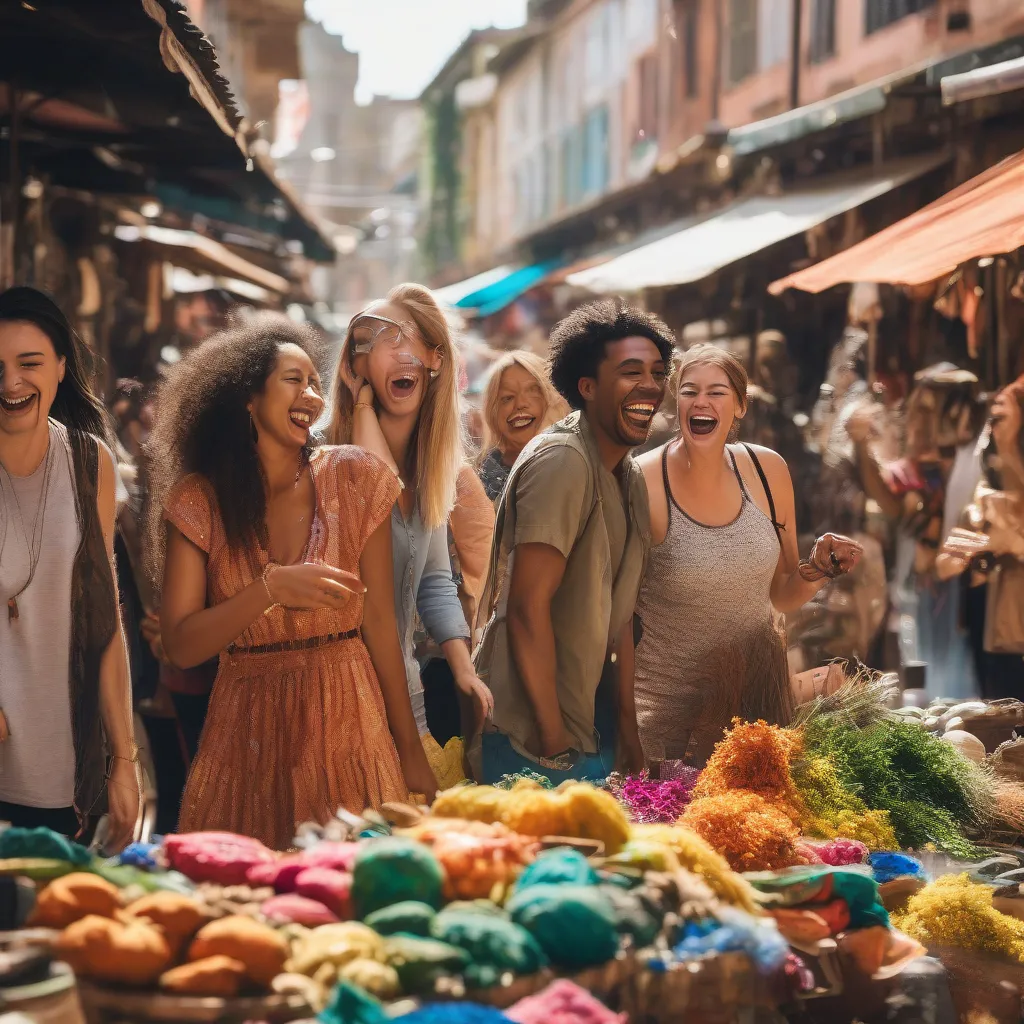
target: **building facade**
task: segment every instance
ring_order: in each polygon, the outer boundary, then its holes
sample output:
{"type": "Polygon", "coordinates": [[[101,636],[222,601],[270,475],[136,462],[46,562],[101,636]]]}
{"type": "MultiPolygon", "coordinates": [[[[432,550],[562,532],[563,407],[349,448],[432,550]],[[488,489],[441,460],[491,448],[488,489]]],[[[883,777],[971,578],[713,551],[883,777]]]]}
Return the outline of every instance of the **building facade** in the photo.
{"type": "Polygon", "coordinates": [[[463,155],[463,176],[475,184],[464,196],[472,207],[465,220],[474,227],[464,249],[473,252],[472,271],[507,260],[519,244],[563,220],[601,207],[603,200],[647,178],[662,156],[686,145],[942,58],[1024,34],[1024,6],[1017,0],[798,0],[759,0],[550,0],[529,5],[532,19],[524,33],[503,46],[480,77],[492,80],[486,99],[476,107],[474,144],[463,155]],[[800,41],[794,66],[794,30],[800,41]]]}
{"type": "MultiPolygon", "coordinates": [[[[414,275],[416,260],[416,182],[422,131],[422,112],[417,102],[379,97],[362,106],[354,99],[359,73],[359,55],[346,49],[343,38],[329,33],[319,23],[305,22],[299,31],[304,123],[289,131],[291,150],[276,152],[280,174],[331,228],[340,256],[333,267],[318,268],[313,282],[317,298],[342,319],[400,280],[414,275]]],[[[295,83],[287,83],[285,92],[295,89],[295,83]]]]}
{"type": "Polygon", "coordinates": [[[499,250],[543,224],[577,210],[648,174],[657,156],[660,109],[659,52],[660,0],[590,0],[567,5],[522,51],[496,61],[499,77],[494,109],[498,169],[494,202],[501,215],[495,239],[499,250]]]}
{"type": "Polygon", "coordinates": [[[1024,7],[1016,0],[802,0],[798,73],[794,82],[792,56],[795,0],[724,0],[726,34],[720,116],[729,127],[765,118],[899,72],[920,63],[997,42],[1024,32],[1024,7]]]}

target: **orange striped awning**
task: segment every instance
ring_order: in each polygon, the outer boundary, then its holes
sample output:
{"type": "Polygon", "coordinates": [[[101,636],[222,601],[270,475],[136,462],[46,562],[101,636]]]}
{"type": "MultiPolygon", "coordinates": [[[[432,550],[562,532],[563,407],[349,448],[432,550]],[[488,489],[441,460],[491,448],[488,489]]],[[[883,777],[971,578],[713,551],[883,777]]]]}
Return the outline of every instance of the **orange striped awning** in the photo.
{"type": "Polygon", "coordinates": [[[954,272],[959,265],[973,259],[1010,252],[1024,245],[1024,150],[994,166],[920,210],[835,256],[771,283],[768,290],[775,295],[793,287],[816,294],[841,283],[866,282],[919,286],[954,272]]]}

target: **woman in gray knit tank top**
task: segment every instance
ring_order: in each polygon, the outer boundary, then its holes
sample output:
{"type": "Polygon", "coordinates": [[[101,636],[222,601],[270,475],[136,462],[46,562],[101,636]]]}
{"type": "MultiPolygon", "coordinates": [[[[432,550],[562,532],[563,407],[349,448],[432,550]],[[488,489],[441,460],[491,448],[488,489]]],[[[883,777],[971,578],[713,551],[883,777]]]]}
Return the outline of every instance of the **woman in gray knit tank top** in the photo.
{"type": "Polygon", "coordinates": [[[640,458],[651,509],[652,547],[637,606],[643,629],[636,657],[635,694],[641,740],[648,759],[688,760],[702,765],[734,716],[786,724],[793,713],[784,636],[778,616],[806,604],[829,579],[851,570],[861,554],[857,543],[830,533],[818,539],[808,560],[798,559],[793,488],[784,459],[768,449],[726,444],[734,427],[746,412],[747,375],[734,357],[712,345],[699,345],[685,353],[677,374],[678,436],[640,458]]]}

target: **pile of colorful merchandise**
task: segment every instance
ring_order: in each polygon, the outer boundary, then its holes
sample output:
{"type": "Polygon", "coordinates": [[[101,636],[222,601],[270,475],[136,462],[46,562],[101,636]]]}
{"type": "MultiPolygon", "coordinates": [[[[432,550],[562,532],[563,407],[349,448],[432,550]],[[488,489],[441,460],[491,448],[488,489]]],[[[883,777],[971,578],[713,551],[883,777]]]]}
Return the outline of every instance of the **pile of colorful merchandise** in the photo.
{"type": "Polygon", "coordinates": [[[21,953],[0,970],[16,971],[19,983],[61,961],[75,970],[86,1009],[118,993],[163,1000],[248,1001],[244,1019],[260,1019],[260,1000],[277,1020],[318,1018],[325,1024],[378,1024],[384,1020],[582,1024],[649,1024],[678,1019],[705,999],[717,1007],[786,1004],[839,991],[845,977],[887,982],[924,951],[958,945],[1024,965],[1021,858],[989,847],[1024,828],[1024,789],[1018,779],[997,771],[991,758],[975,759],[918,716],[891,714],[887,687],[877,680],[859,680],[803,708],[791,729],[736,720],[702,771],[680,767],[669,779],[611,777],[604,787],[572,782],[555,788],[541,776],[505,779],[497,786],[460,785],[442,792],[428,811],[398,805],[301,828],[291,852],[277,853],[246,837],[215,833],[173,836],[132,847],[110,862],[45,830],[0,831],[0,874],[34,881],[37,890],[21,953]]]}
{"type": "MultiPolygon", "coordinates": [[[[41,969],[53,958],[75,970],[87,1012],[99,993],[150,993],[163,999],[263,999],[279,1013],[286,1000],[297,1020],[317,1014],[324,1024],[359,1024],[392,1018],[415,1020],[621,1023],[662,1019],[652,1005],[642,1011],[640,976],[674,978],[673,967],[739,957],[776,997],[789,1001],[816,984],[768,907],[772,899],[738,874],[697,834],[681,825],[632,823],[611,793],[585,783],[546,789],[538,780],[519,780],[508,788],[465,786],[441,793],[428,815],[403,806],[358,819],[346,814],[326,828],[304,828],[293,851],[279,854],[246,837],[214,833],[183,835],[129,848],[117,861],[106,861],[46,830],[8,829],[0,834],[0,873],[36,881],[36,901],[25,934],[41,969]]],[[[753,999],[753,986],[736,998],[753,999]]]]}

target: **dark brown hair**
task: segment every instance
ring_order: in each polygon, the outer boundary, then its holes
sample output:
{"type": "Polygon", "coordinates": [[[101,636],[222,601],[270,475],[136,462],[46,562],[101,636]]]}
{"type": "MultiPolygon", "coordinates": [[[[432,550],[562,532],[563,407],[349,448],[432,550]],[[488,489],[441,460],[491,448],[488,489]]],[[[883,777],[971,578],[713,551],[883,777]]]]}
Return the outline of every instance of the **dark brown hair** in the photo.
{"type": "Polygon", "coordinates": [[[186,475],[196,472],[211,485],[229,545],[238,549],[265,537],[266,499],[262,469],[252,435],[252,424],[247,406],[253,395],[262,391],[284,344],[301,347],[317,365],[321,354],[319,338],[310,330],[297,324],[281,313],[247,311],[233,313],[226,328],[203,342],[172,367],[158,393],[156,425],[147,447],[150,484],[146,522],[147,564],[154,580],[161,580],[164,543],[163,511],[169,491],[186,475]]]}
{"type": "Polygon", "coordinates": [[[600,300],[578,307],[556,324],[550,335],[549,354],[549,370],[552,383],[573,409],[583,409],[584,402],[579,390],[579,379],[596,377],[599,365],[606,359],[606,344],[635,336],[647,338],[655,344],[666,364],[670,363],[674,347],[674,336],[665,323],[653,314],[627,304],[620,298],[600,300]]]}

